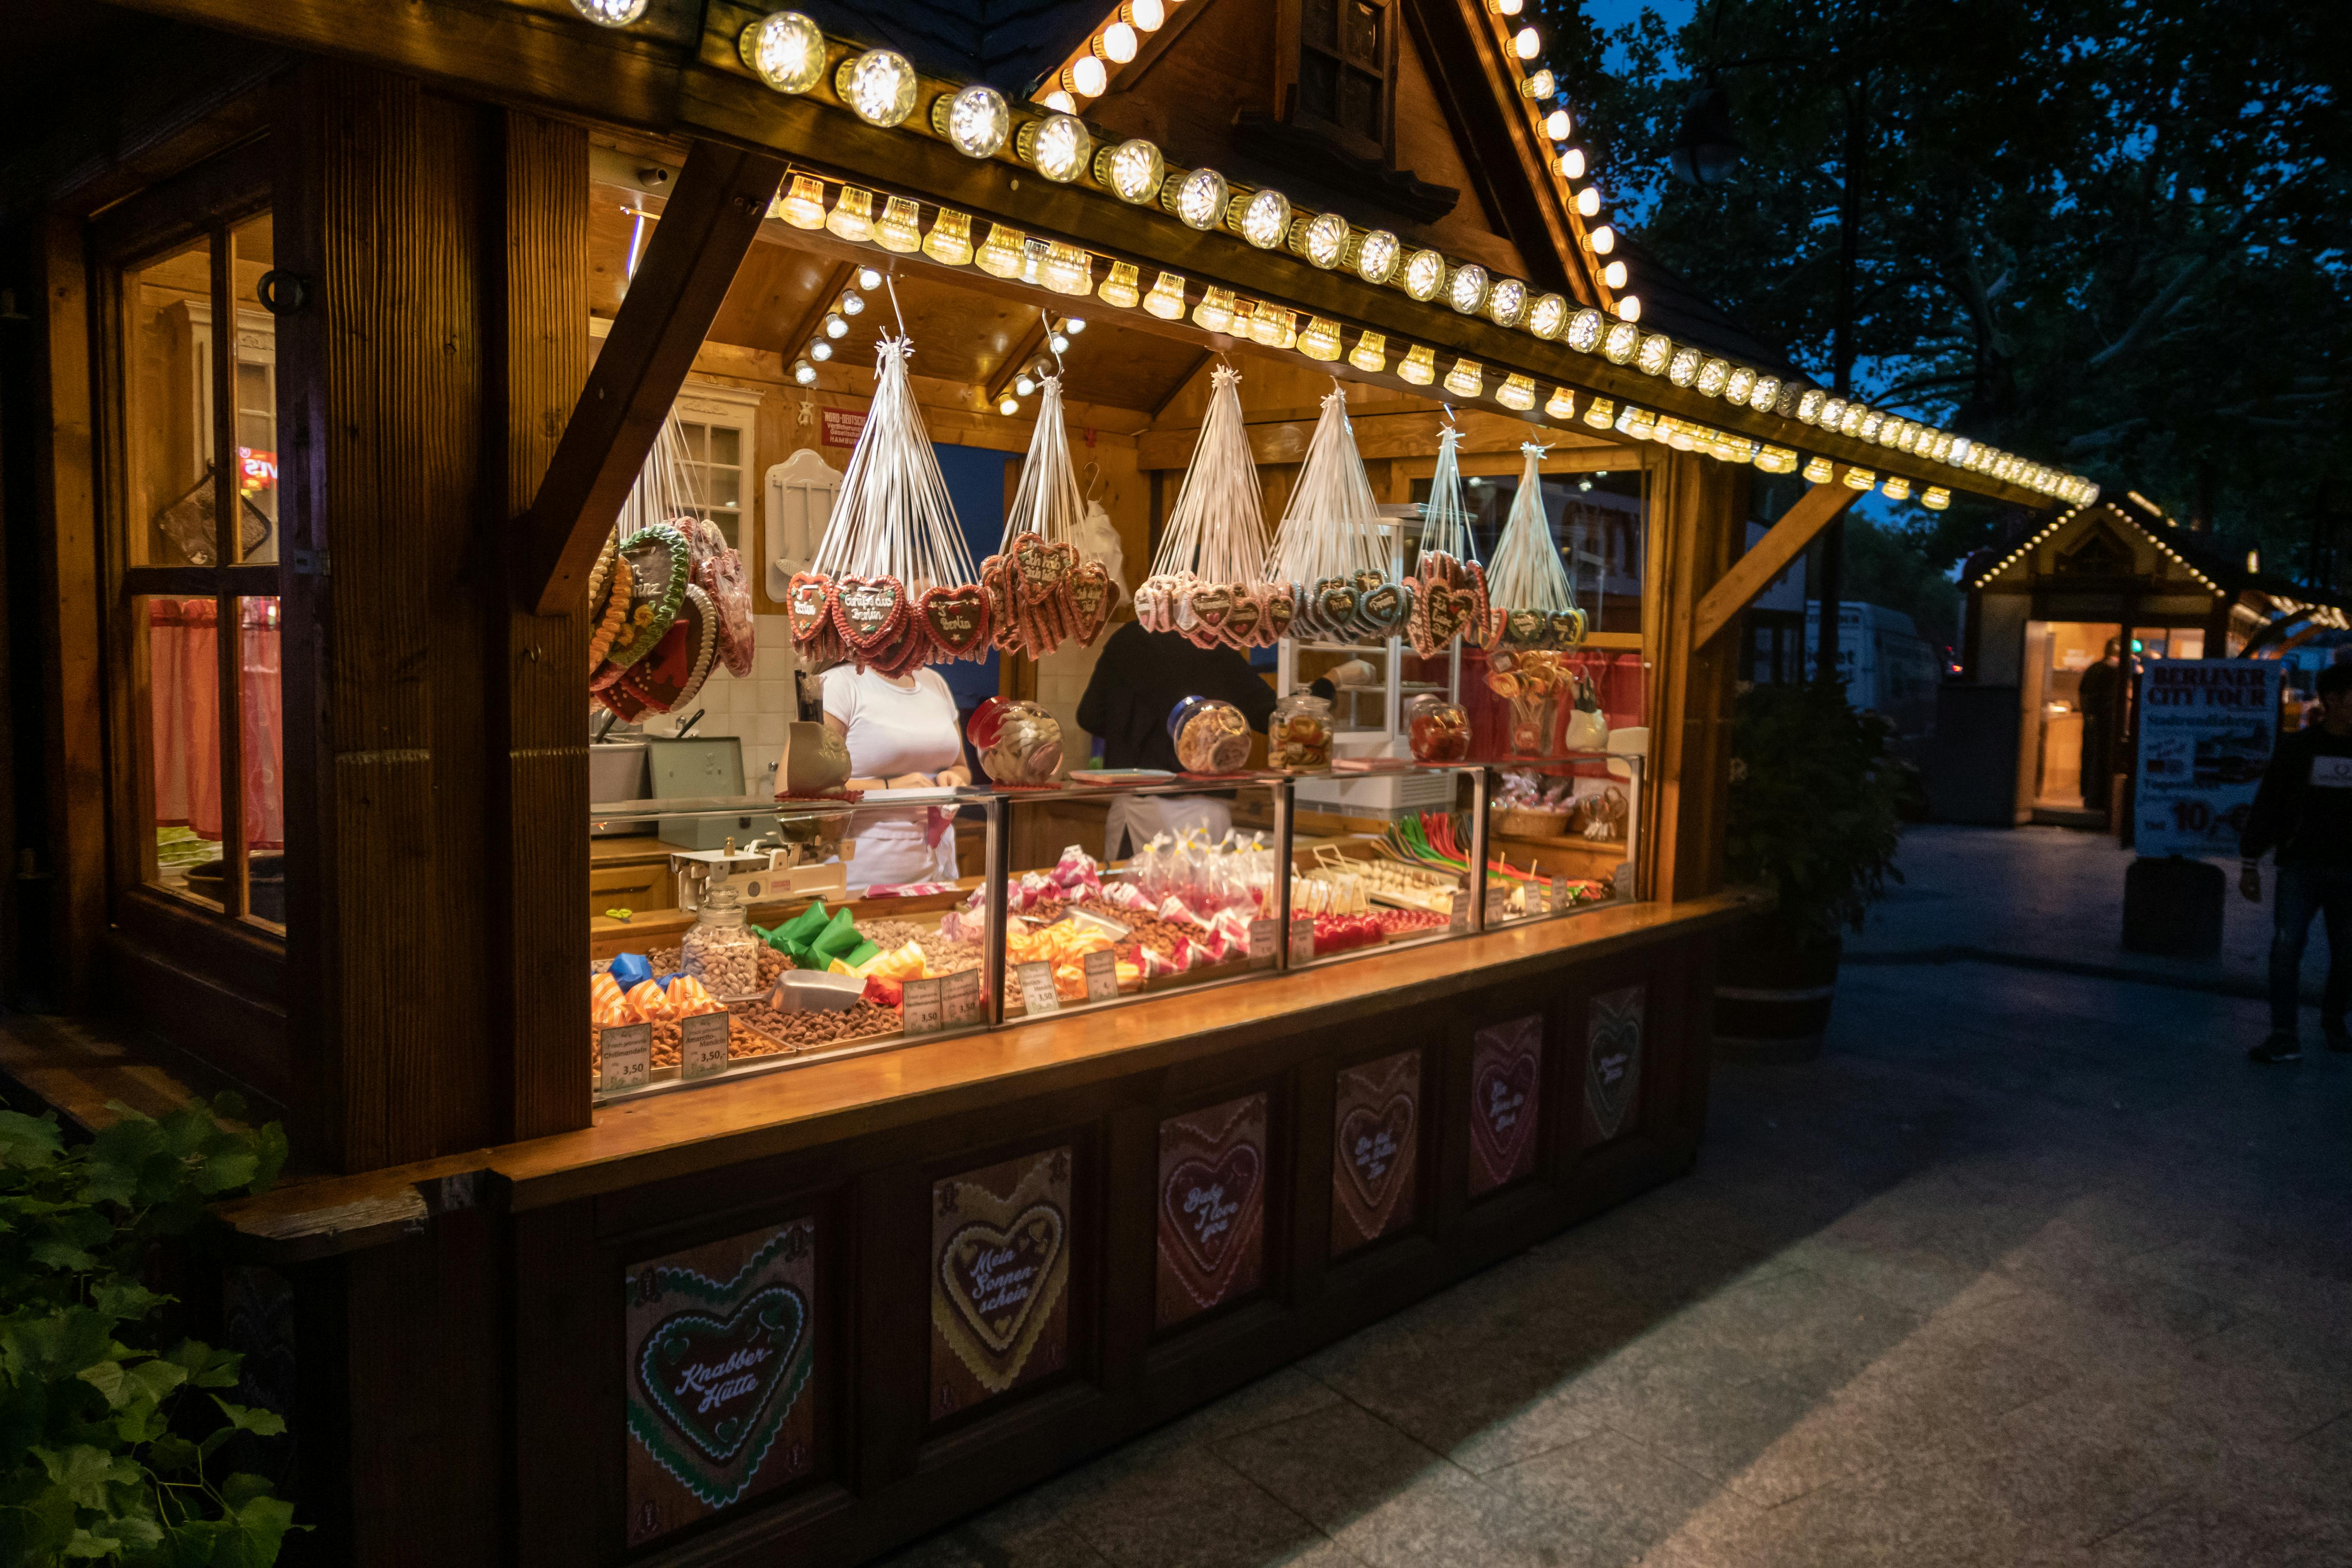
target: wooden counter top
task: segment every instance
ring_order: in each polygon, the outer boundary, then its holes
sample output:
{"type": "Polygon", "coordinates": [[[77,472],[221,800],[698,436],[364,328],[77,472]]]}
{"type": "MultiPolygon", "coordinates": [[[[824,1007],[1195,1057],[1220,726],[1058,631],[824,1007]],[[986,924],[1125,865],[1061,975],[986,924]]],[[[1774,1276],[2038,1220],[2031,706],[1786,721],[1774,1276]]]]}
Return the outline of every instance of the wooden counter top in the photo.
{"type": "Polygon", "coordinates": [[[414,1224],[417,1207],[399,1195],[421,1184],[430,1190],[486,1172],[514,1210],[540,1207],[847,1139],[956,1110],[973,1110],[1208,1054],[1276,1030],[1300,1012],[1334,1025],[1414,1002],[1495,984],[1567,952],[1597,957],[1727,924],[1768,904],[1769,894],[1743,889],[1675,905],[1637,903],[1194,993],[1181,991],[1119,1007],[791,1068],[600,1107],[588,1129],[383,1171],[303,1181],[225,1207],[223,1216],[247,1237],[305,1255],[370,1245],[414,1224]]]}

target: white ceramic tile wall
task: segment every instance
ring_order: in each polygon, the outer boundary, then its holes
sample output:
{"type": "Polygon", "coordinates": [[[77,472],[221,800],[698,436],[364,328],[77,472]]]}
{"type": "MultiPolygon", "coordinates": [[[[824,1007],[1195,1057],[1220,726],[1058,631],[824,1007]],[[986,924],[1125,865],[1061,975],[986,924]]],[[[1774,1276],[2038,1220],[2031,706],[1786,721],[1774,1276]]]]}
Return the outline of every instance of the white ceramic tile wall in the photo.
{"type": "Polygon", "coordinates": [[[738,679],[722,668],[714,671],[694,701],[681,713],[648,721],[646,731],[661,736],[674,732],[677,722],[700,707],[706,713],[694,732],[707,737],[735,736],[741,740],[747,786],[756,792],[781,753],[787,724],[794,713],[794,658],[788,620],[782,616],[756,616],[754,667],[751,676],[738,679]]]}

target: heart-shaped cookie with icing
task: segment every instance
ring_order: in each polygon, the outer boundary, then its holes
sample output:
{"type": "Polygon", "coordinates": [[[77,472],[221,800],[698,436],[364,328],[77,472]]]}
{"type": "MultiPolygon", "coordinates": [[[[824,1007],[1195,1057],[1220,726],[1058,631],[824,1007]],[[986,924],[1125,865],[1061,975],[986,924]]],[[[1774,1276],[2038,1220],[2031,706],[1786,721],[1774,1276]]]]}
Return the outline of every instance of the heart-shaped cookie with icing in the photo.
{"type": "Polygon", "coordinates": [[[833,608],[833,585],[830,579],[823,574],[804,572],[793,575],[788,587],[786,608],[793,637],[796,642],[805,642],[814,637],[829,622],[833,608]]]}
{"type": "Polygon", "coordinates": [[[1373,635],[1384,637],[1397,630],[1412,608],[1411,591],[1402,583],[1381,580],[1360,594],[1358,609],[1359,619],[1369,624],[1373,635]]]}
{"type": "Polygon", "coordinates": [[[1073,637],[1081,646],[1090,646],[1100,633],[1112,607],[1115,591],[1107,568],[1098,563],[1085,563],[1071,574],[1067,584],[1073,621],[1073,637]]]}
{"type": "Polygon", "coordinates": [[[1298,603],[1294,586],[1287,583],[1263,584],[1264,615],[1261,626],[1261,635],[1266,647],[1288,635],[1297,616],[1298,603]]]}
{"type": "Polygon", "coordinates": [[[1349,623],[1356,614],[1359,597],[1357,589],[1345,579],[1322,579],[1314,585],[1311,599],[1313,619],[1322,627],[1335,636],[1344,635],[1349,623]]]}
{"type": "Polygon", "coordinates": [[[1510,647],[1531,649],[1541,645],[1549,630],[1549,617],[1541,610],[1522,608],[1506,611],[1502,618],[1502,640],[1510,647]]]}
{"type": "Polygon", "coordinates": [[[923,594],[917,606],[924,632],[939,651],[951,659],[974,658],[988,645],[992,622],[985,591],[978,585],[933,586],[923,594]]]}
{"type": "Polygon", "coordinates": [[[834,620],[845,644],[862,661],[894,641],[908,619],[905,589],[897,578],[887,575],[872,578],[844,575],[834,584],[834,620]]]}
{"type": "Polygon", "coordinates": [[[1184,595],[1184,605],[1193,625],[1213,633],[1220,632],[1234,609],[1234,595],[1231,585],[1218,584],[1198,584],[1184,595]]]}
{"type": "Polygon", "coordinates": [[[1263,626],[1265,615],[1264,598],[1247,591],[1244,585],[1235,585],[1232,605],[1222,630],[1223,639],[1229,647],[1244,650],[1254,646],[1254,639],[1263,626]]]}

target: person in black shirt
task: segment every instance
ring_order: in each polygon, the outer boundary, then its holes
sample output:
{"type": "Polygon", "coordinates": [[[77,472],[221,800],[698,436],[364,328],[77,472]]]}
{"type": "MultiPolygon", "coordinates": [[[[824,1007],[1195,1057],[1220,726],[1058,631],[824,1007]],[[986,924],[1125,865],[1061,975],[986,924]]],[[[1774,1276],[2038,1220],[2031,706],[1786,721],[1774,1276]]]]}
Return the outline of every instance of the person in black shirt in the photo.
{"type": "MultiPolygon", "coordinates": [[[[1076,713],[1080,727],[1104,742],[1104,766],[1181,772],[1166,722],[1176,703],[1192,695],[1233,703],[1254,731],[1265,731],[1277,700],[1274,690],[1241,653],[1226,647],[1201,648],[1175,633],[1152,633],[1132,620],[1119,626],[1104,646],[1076,713]]],[[[1231,827],[1231,805],[1221,795],[1114,796],[1106,821],[1105,858],[1115,861],[1161,834],[1197,830],[1213,840],[1231,827]]]]}
{"type": "Polygon", "coordinates": [[[2248,1054],[2257,1063],[2278,1063],[2301,1059],[2298,1027],[2301,965],[2314,916],[2325,913],[2330,958],[2321,1005],[2322,1030],[2330,1051],[2352,1051],[2345,1019],[2352,996],[2352,663],[2327,667],[2316,679],[2320,721],[2280,740],[2241,832],[2242,893],[2255,903],[2263,898],[2259,860],[2266,851],[2276,850],[2274,926],[2269,962],[2271,1033],[2248,1054]]]}

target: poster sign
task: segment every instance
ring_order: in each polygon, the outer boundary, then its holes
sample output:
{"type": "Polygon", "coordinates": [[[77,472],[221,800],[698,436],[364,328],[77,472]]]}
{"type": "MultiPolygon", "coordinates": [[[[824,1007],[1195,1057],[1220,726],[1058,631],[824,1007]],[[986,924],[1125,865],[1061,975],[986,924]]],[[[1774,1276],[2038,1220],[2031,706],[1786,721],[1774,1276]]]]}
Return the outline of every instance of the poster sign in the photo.
{"type": "Polygon", "coordinates": [[[867,414],[862,409],[826,408],[820,410],[822,445],[828,447],[847,448],[855,447],[865,427],[867,414]]]}
{"type": "Polygon", "coordinates": [[[1532,1015],[1482,1028],[1474,1037],[1470,1109],[1471,1153],[1468,1189],[1473,1198],[1529,1176],[1535,1170],[1544,1028],[1541,1015],[1532,1015]]]}
{"type": "Polygon", "coordinates": [[[1331,1253],[1336,1257],[1410,1224],[1414,1217],[1422,1056],[1416,1048],[1339,1071],[1336,1088],[1331,1253]]]}
{"type": "Polygon", "coordinates": [[[1611,1141],[1627,1130],[1639,1090],[1644,1031],[1646,994],[1643,985],[1634,984],[1593,996],[1587,1019],[1583,1141],[1587,1147],[1611,1141]]]}
{"type": "Polygon", "coordinates": [[[1068,1261],[1073,1153],[1066,1144],[934,1183],[933,1194],[930,1379],[930,1415],[938,1420],[1064,1367],[1069,1355],[1068,1261]]]}
{"type": "Polygon", "coordinates": [[[2149,661],[2140,678],[2137,782],[2135,793],[2135,847],[2140,856],[2235,856],[2241,829],[2273,748],[2278,724],[2280,665],[2261,659],[2159,659],[2149,661]]]}
{"type": "Polygon", "coordinates": [[[814,1417],[803,1394],[814,1369],[812,1310],[815,1295],[815,1228],[804,1218],[643,1263],[625,1274],[628,1544],[639,1544],[813,1469],[814,1417]]]}
{"type": "Polygon", "coordinates": [[[1270,1097],[1258,1093],[1164,1121],[1160,1131],[1157,1323],[1164,1329],[1253,1290],[1263,1278],[1265,1150],[1270,1097]]]}

